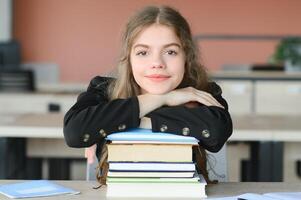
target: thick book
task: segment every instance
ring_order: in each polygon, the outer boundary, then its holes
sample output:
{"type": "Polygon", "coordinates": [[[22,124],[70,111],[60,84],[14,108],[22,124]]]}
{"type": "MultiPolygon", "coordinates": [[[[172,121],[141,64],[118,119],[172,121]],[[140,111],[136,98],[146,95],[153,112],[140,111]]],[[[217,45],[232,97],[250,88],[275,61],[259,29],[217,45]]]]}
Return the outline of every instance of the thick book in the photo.
{"type": "Polygon", "coordinates": [[[36,180],[34,181],[29,181],[18,183],[1,185],[0,188],[0,193],[10,198],[22,198],[41,197],[52,196],[56,195],[69,194],[79,194],[80,192],[54,183],[50,181],[44,180],[36,180]]]}
{"type": "Polygon", "coordinates": [[[162,172],[167,171],[172,172],[191,171],[195,171],[195,164],[191,162],[176,163],[162,162],[109,162],[109,170],[112,171],[134,171],[139,172],[137,171],[144,172],[142,171],[162,172]]]}
{"type": "Polygon", "coordinates": [[[130,129],[126,131],[117,133],[111,134],[106,137],[107,140],[113,141],[113,143],[119,141],[130,141],[134,143],[136,141],[143,142],[141,141],[152,143],[152,142],[159,143],[157,142],[164,143],[170,143],[187,144],[191,144],[198,145],[198,141],[195,137],[177,135],[169,133],[153,132],[149,129],[145,129],[137,128],[135,129],[130,129]]]}
{"type": "Polygon", "coordinates": [[[114,161],[123,162],[129,161],[130,162],[192,162],[192,144],[108,144],[108,161],[110,162],[114,161]]]}
{"type": "Polygon", "coordinates": [[[188,172],[151,172],[147,171],[141,172],[115,172],[109,171],[108,173],[108,177],[150,177],[173,178],[190,178],[194,177],[195,173],[194,171],[188,172]]]}
{"type": "Polygon", "coordinates": [[[195,198],[201,199],[206,197],[205,188],[206,184],[197,182],[192,183],[108,183],[107,192],[107,197],[116,198],[142,198],[140,199],[147,198],[176,198],[180,199],[195,198]]]}

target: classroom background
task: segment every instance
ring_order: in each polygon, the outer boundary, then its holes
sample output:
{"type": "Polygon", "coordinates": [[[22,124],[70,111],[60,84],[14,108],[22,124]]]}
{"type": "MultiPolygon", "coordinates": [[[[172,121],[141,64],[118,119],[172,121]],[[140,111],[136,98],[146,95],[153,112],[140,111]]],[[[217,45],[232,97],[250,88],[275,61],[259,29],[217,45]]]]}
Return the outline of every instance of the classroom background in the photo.
{"type": "Polygon", "coordinates": [[[194,37],[200,49],[200,55],[202,62],[207,68],[212,80],[216,81],[223,89],[223,95],[229,104],[229,109],[233,119],[234,129],[233,134],[219,155],[210,154],[209,159],[210,165],[216,173],[212,173],[218,180],[234,182],[301,182],[301,111],[300,107],[301,97],[301,37],[300,14],[301,0],[255,0],[249,1],[229,0],[225,1],[211,0],[120,0],[107,1],[103,0],[0,0],[0,179],[36,179],[65,180],[84,180],[93,178],[92,166],[87,165],[83,149],[70,149],[64,142],[62,129],[64,113],[74,104],[79,93],[85,91],[91,78],[97,75],[113,76],[120,49],[122,31],[128,18],[138,9],[147,5],[169,5],[179,10],[190,23],[194,37]],[[298,57],[291,57],[287,53],[281,57],[280,46],[297,52],[298,57]]]}

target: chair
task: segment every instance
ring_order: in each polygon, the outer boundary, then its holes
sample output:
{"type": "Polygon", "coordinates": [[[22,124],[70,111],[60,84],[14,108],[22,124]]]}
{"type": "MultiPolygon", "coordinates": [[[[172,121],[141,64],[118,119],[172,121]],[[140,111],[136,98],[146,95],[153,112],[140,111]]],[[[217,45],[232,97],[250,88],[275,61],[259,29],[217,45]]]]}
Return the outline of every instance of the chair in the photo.
{"type": "Polygon", "coordinates": [[[90,165],[87,161],[86,176],[86,180],[89,181],[94,180],[92,181],[96,180],[96,168],[98,164],[98,161],[95,155],[94,162],[91,164],[90,165]]]}
{"type": "MultiPolygon", "coordinates": [[[[220,182],[228,182],[227,169],[226,149],[226,145],[224,145],[222,149],[219,152],[215,153],[207,152],[208,154],[208,164],[207,162],[209,176],[211,180],[217,180],[220,182]]],[[[96,172],[95,170],[98,164],[98,162],[96,156],[95,157],[95,162],[89,165],[87,161],[86,178],[87,181],[96,180],[96,172]]]]}
{"type": "Polygon", "coordinates": [[[220,182],[226,182],[228,181],[227,168],[227,160],[226,143],[219,152],[215,153],[207,152],[207,160],[208,158],[207,166],[210,180],[217,180],[220,182]]]}
{"type": "Polygon", "coordinates": [[[31,92],[35,90],[34,77],[34,73],[30,70],[0,70],[0,92],[31,92]]]}

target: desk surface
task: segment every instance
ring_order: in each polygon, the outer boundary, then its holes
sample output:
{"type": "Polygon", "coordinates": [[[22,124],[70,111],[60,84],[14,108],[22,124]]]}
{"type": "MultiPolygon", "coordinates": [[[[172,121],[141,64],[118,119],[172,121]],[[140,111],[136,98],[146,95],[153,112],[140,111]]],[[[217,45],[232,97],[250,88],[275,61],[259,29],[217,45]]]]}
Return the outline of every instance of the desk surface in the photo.
{"type": "MultiPolygon", "coordinates": [[[[301,116],[274,116],[252,115],[248,115],[244,116],[233,116],[234,132],[230,139],[232,141],[259,141],[257,140],[266,141],[301,141],[301,116]]],[[[34,114],[12,115],[0,115],[0,137],[21,137],[44,138],[63,138],[63,120],[64,114],[60,113],[51,113],[47,114],[34,114]]]]}
{"type": "Polygon", "coordinates": [[[37,138],[63,138],[63,119],[64,115],[61,113],[51,113],[47,114],[26,114],[18,115],[10,114],[4,115],[4,114],[0,116],[0,137],[14,137],[37,138]]]}
{"type": "Polygon", "coordinates": [[[300,81],[301,79],[301,72],[289,72],[269,71],[241,71],[237,70],[231,71],[223,71],[219,70],[221,71],[214,71],[209,74],[213,79],[218,80],[259,80],[280,81],[300,81]]]}
{"type": "Polygon", "coordinates": [[[232,116],[234,129],[232,136],[230,138],[231,141],[285,141],[290,142],[297,141],[301,141],[301,116],[287,116],[283,115],[279,116],[269,115],[246,115],[244,116],[232,116]]]}
{"type": "MultiPolygon", "coordinates": [[[[243,183],[238,182],[236,183],[221,183],[214,185],[206,186],[206,192],[208,196],[208,199],[212,198],[229,196],[233,196],[249,192],[254,193],[280,192],[301,192],[301,183],[257,183],[256,182],[250,183],[245,182],[243,183]]],[[[96,190],[91,188],[98,184],[94,182],[78,181],[55,181],[55,182],[64,186],[69,187],[76,190],[80,190],[81,194],[72,196],[71,198],[74,199],[84,200],[91,199],[91,200],[96,199],[101,199],[106,200],[106,187],[96,190]]],[[[40,199],[54,199],[58,200],[63,199],[70,199],[70,196],[66,195],[58,196],[43,198],[40,199]]],[[[0,185],[5,184],[19,182],[21,181],[7,180],[0,180],[0,185]]],[[[0,195],[0,199],[9,199],[4,196],[0,195]]]]}

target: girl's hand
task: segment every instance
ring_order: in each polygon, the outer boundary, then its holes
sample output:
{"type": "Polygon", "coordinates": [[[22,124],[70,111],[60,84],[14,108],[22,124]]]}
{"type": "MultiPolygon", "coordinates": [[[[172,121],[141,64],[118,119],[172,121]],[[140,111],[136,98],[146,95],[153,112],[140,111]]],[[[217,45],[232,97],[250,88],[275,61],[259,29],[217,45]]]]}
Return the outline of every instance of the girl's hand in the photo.
{"type": "Polygon", "coordinates": [[[171,106],[175,106],[188,103],[191,102],[197,102],[207,106],[217,106],[223,108],[225,108],[209,93],[204,91],[198,90],[192,87],[188,87],[184,88],[178,89],[165,94],[165,101],[166,105],[171,106]]]}
{"type": "Polygon", "coordinates": [[[88,164],[91,164],[95,162],[95,154],[97,146],[96,144],[92,145],[91,147],[85,148],[85,158],[87,158],[88,164]]]}
{"type": "Polygon", "coordinates": [[[151,122],[150,118],[146,117],[142,117],[140,121],[140,125],[139,128],[150,129],[152,128],[151,122]]]}
{"type": "MultiPolygon", "coordinates": [[[[146,93],[146,94],[139,95],[137,96],[139,104],[139,112],[140,110],[139,116],[141,119],[148,113],[164,105],[170,106],[174,106],[181,105],[191,102],[195,102],[208,106],[217,106],[221,108],[224,108],[212,95],[206,92],[198,90],[192,87],[186,87],[188,88],[183,88],[171,91],[165,94],[158,94],[158,95],[146,93]]],[[[143,120],[141,123],[145,123],[143,120]]],[[[188,107],[190,106],[188,103],[188,107]]]]}

